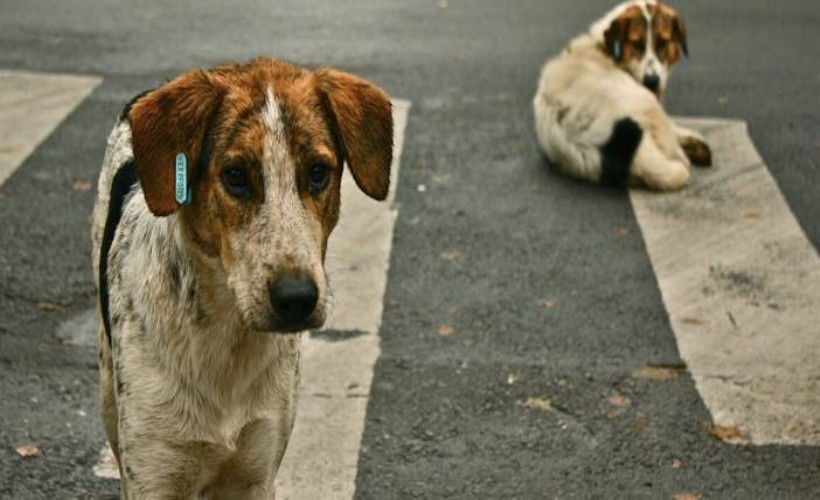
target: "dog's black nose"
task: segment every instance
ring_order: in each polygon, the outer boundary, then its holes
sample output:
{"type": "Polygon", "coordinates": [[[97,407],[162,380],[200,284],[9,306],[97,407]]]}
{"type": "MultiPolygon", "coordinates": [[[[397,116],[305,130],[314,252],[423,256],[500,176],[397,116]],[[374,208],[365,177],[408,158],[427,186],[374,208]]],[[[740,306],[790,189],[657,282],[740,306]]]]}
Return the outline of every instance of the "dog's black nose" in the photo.
{"type": "Polygon", "coordinates": [[[643,80],[643,85],[648,89],[654,93],[658,92],[660,85],[660,77],[657,75],[651,74],[645,76],[643,80]]]}
{"type": "Polygon", "coordinates": [[[314,311],[318,300],[318,289],[312,280],[305,278],[293,278],[289,277],[280,279],[270,287],[270,298],[280,326],[284,328],[296,326],[308,319],[314,311]]]}

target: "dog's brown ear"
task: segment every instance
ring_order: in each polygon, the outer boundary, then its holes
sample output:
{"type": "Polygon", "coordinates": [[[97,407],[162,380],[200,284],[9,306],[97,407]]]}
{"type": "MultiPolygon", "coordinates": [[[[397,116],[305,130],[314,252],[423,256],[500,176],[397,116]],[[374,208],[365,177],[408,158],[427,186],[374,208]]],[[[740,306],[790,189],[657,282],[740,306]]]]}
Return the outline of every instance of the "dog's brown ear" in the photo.
{"type": "Polygon", "coordinates": [[[672,19],[672,40],[676,42],[687,57],[689,56],[686,28],[684,21],[679,15],[675,14],[672,19]]]}
{"type": "Polygon", "coordinates": [[[390,99],[386,93],[371,83],[350,74],[330,69],[319,69],[315,74],[321,92],[327,96],[336,134],[340,140],[344,158],[347,162],[356,183],[365,194],[377,200],[384,200],[388,194],[393,150],[393,124],[390,99]]]}
{"type": "Polygon", "coordinates": [[[148,208],[157,216],[166,216],[179,209],[175,197],[175,159],[178,153],[184,153],[188,158],[189,179],[196,179],[196,171],[207,132],[209,121],[216,111],[222,94],[211,81],[207,73],[203,71],[194,71],[178,78],[141,97],[132,105],[128,116],[131,127],[133,152],[138,176],[148,208]]]}
{"type": "Polygon", "coordinates": [[[617,62],[621,62],[623,60],[629,27],[632,19],[622,16],[618,16],[611,24],[604,34],[604,40],[607,53],[617,62]]]}

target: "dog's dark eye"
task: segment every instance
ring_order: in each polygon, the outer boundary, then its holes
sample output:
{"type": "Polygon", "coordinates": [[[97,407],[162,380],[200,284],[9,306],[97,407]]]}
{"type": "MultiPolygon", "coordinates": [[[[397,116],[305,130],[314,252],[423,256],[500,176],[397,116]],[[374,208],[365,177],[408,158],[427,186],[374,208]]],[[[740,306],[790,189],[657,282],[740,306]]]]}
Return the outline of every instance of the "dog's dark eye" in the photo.
{"type": "Polygon", "coordinates": [[[330,179],[330,167],[324,164],[318,163],[311,166],[308,173],[309,187],[311,194],[316,195],[318,194],[326,188],[330,179]]]}
{"type": "Polygon", "coordinates": [[[246,173],[244,169],[234,166],[228,166],[222,172],[222,182],[229,194],[239,199],[246,200],[250,198],[250,184],[246,173]]]}

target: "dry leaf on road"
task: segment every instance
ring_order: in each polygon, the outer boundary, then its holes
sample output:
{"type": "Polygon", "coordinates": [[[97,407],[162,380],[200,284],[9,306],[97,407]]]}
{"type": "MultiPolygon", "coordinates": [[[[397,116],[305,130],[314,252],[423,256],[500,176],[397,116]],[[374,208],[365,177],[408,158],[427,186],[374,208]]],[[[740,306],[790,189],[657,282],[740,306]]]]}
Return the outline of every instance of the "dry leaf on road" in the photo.
{"type": "Polygon", "coordinates": [[[59,304],[48,302],[40,302],[36,305],[39,311],[48,313],[55,312],[65,309],[65,307],[59,304]]]}
{"type": "Polygon", "coordinates": [[[685,369],[681,367],[663,366],[656,366],[648,365],[634,370],[630,376],[634,379],[641,379],[659,381],[667,381],[679,378],[685,369]]]}
{"type": "Polygon", "coordinates": [[[534,409],[545,412],[551,412],[555,409],[552,404],[550,399],[542,398],[529,398],[523,402],[522,406],[529,409],[534,409]]]}
{"type": "Polygon", "coordinates": [[[701,500],[701,496],[694,493],[686,492],[681,492],[683,493],[678,493],[673,496],[673,500],[701,500]]]}
{"type": "Polygon", "coordinates": [[[19,456],[23,458],[33,458],[39,456],[39,450],[37,446],[33,445],[23,445],[16,448],[16,451],[19,456]]]}
{"type": "Polygon", "coordinates": [[[619,393],[615,392],[609,396],[608,400],[611,405],[618,407],[628,407],[632,405],[632,401],[628,398],[619,393]]]}
{"type": "Polygon", "coordinates": [[[75,181],[72,186],[73,190],[79,192],[85,192],[90,190],[91,188],[91,183],[86,181],[75,181]]]}
{"type": "Polygon", "coordinates": [[[743,432],[736,426],[728,426],[712,425],[709,430],[709,434],[714,438],[726,441],[736,440],[745,438],[743,432]]]}
{"type": "Polygon", "coordinates": [[[454,250],[449,250],[441,253],[440,256],[441,259],[450,262],[454,262],[460,259],[462,255],[460,251],[454,250]]]}
{"type": "Polygon", "coordinates": [[[443,337],[447,337],[452,336],[455,332],[455,328],[451,325],[444,324],[439,327],[438,331],[438,335],[443,337]]]}

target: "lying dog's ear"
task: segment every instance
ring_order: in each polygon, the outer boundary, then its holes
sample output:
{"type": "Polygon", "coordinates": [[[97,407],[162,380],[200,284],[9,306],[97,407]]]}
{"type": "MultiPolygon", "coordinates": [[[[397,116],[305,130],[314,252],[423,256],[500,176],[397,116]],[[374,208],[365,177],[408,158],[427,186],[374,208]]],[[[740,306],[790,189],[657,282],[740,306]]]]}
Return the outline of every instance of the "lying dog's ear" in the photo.
{"type": "Polygon", "coordinates": [[[326,96],[332,116],[332,124],[341,143],[344,158],[347,162],[356,183],[363,192],[372,198],[383,201],[388,195],[393,147],[393,124],[390,100],[386,93],[374,85],[353,75],[330,69],[320,69],[315,72],[320,92],[326,96]]]}
{"type": "Polygon", "coordinates": [[[628,30],[632,19],[621,16],[614,20],[604,34],[604,41],[607,53],[617,62],[622,62],[624,55],[624,51],[627,40],[628,30]]]}
{"type": "Polygon", "coordinates": [[[180,153],[185,153],[188,161],[188,178],[195,181],[209,123],[216,112],[222,96],[205,71],[194,71],[178,78],[141,97],[132,105],[128,116],[131,127],[133,152],[138,176],[147,205],[154,215],[167,216],[179,208],[175,198],[175,158],[180,153]]]}
{"type": "Polygon", "coordinates": [[[680,47],[683,52],[687,57],[689,56],[686,29],[685,23],[679,15],[675,14],[672,20],[672,38],[680,47]]]}

